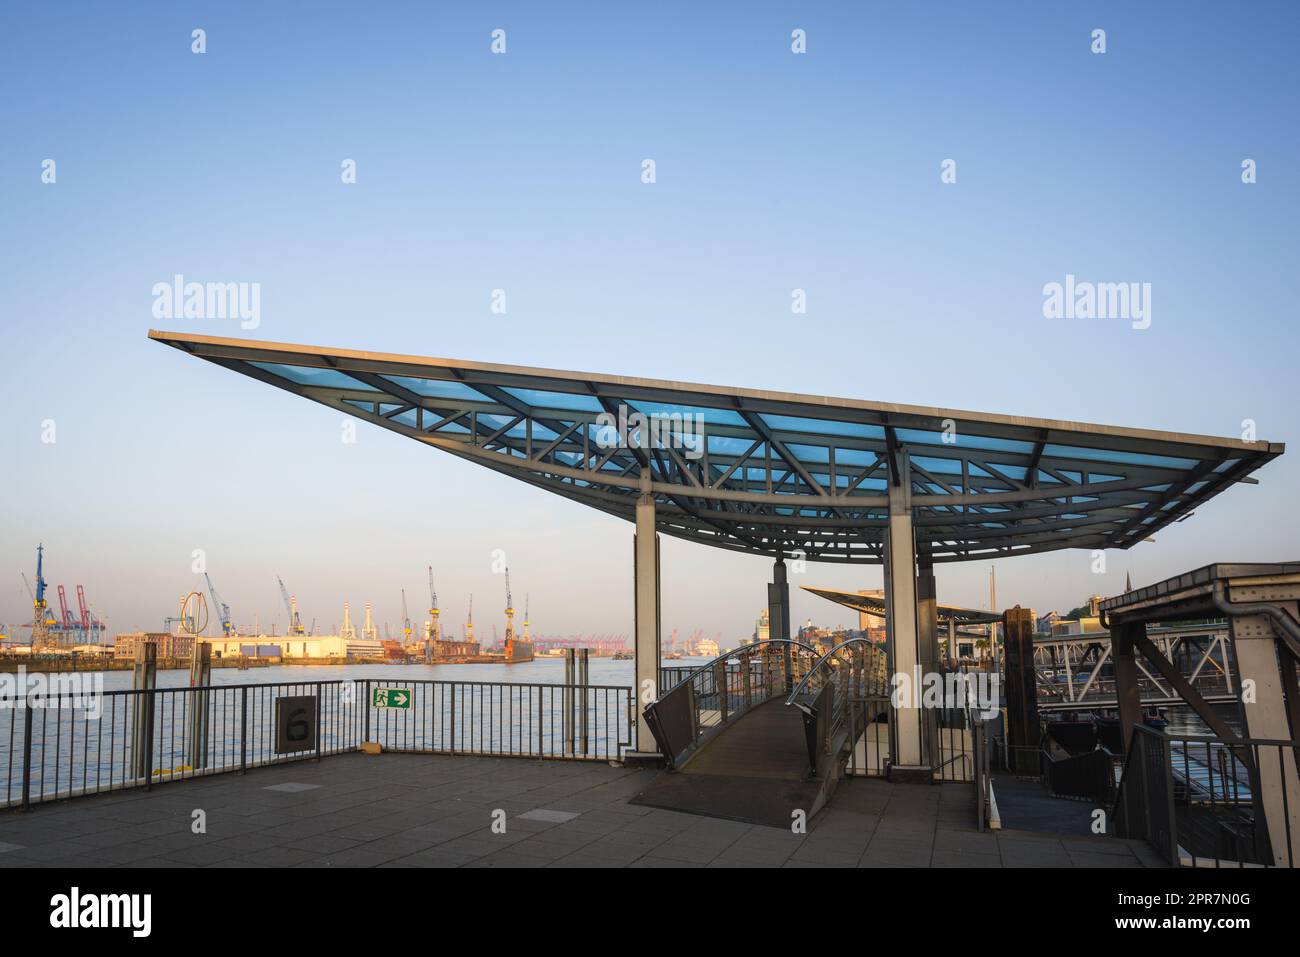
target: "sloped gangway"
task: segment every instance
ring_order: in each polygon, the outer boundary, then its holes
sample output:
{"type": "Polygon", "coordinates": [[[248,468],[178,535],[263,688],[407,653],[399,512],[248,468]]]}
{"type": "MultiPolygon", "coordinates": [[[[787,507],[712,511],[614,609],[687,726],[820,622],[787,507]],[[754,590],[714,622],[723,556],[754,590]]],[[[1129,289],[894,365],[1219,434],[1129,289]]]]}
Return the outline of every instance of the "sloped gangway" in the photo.
{"type": "Polygon", "coordinates": [[[847,701],[864,690],[867,676],[884,682],[883,657],[878,669],[869,645],[844,643],[819,658],[812,647],[796,641],[770,640],[743,647],[697,669],[644,710],[668,768],[633,799],[633,803],[788,829],[797,811],[809,819],[824,805],[841,773],[848,735],[843,727],[847,701]]]}

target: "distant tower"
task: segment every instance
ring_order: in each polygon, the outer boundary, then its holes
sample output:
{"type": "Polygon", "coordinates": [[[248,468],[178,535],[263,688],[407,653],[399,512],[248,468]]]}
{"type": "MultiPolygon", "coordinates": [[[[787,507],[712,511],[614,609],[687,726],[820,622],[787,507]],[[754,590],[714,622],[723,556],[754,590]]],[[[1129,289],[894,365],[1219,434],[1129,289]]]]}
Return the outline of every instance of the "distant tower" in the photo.
{"type": "Polygon", "coordinates": [[[36,590],[33,600],[34,611],[32,629],[32,649],[39,649],[45,647],[49,642],[47,613],[48,603],[45,598],[46,582],[43,576],[43,544],[38,544],[38,557],[36,569],[36,590]]]}
{"type": "Polygon", "coordinates": [[[1126,572],[1126,576],[1125,593],[1130,593],[1132,590],[1131,577],[1130,573],[1126,572]]]}
{"type": "Polygon", "coordinates": [[[373,641],[378,640],[378,633],[372,619],[372,603],[368,601],[364,604],[365,611],[365,615],[362,633],[362,640],[373,641]]]}
{"type": "Polygon", "coordinates": [[[432,567],[428,566],[428,575],[431,604],[429,610],[430,618],[426,626],[426,639],[430,641],[440,641],[441,637],[438,602],[433,577],[432,567]]]}
{"type": "Polygon", "coordinates": [[[340,634],[341,638],[345,641],[354,641],[356,638],[356,633],[350,618],[350,604],[345,601],[344,608],[343,627],[340,634]]]}
{"type": "Polygon", "coordinates": [[[465,638],[467,643],[474,643],[472,614],[473,598],[472,592],[469,598],[469,607],[467,621],[465,627],[465,638]]]}
{"type": "Polygon", "coordinates": [[[505,570],[505,585],[507,593],[505,613],[506,619],[506,624],[505,647],[508,658],[515,639],[513,619],[514,611],[510,585],[509,570],[507,566],[505,570]]]}

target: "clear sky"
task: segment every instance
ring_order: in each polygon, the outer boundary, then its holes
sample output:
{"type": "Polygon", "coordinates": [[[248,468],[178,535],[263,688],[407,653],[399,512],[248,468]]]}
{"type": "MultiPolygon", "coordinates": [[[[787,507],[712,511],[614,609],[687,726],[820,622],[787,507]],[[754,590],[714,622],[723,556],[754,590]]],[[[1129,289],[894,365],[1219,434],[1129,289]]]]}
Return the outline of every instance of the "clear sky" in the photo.
{"type": "MultiPolygon", "coordinates": [[[[148,328],[629,374],[1234,436],[1245,418],[1294,451],[1146,545],[1108,555],[1108,574],[1094,575],[1086,551],[998,561],[999,603],[1066,610],[1088,595],[1152,581],[1210,561],[1298,559],[1297,436],[1298,9],[1294,3],[478,4],[8,3],[0,14],[0,289],[3,293],[3,493],[0,497],[0,621],[27,620],[36,544],[45,542],[49,582],[81,585],[114,630],[158,626],[192,586],[195,548],[241,624],[280,613],[278,573],[322,629],[339,622],[344,599],[396,623],[403,586],[413,611],[426,607],[425,566],[434,565],[445,621],[460,622],[472,590],[481,634],[499,619],[505,591],[490,566],[493,549],[506,550],[518,604],[528,592],[535,632],[631,632],[631,526],[367,425],[344,445],[336,413],[147,341],[148,328]],[[244,332],[232,320],[153,320],[151,287],[173,277],[261,283],[261,326],[244,332]],[[1065,279],[1152,283],[1152,324],[1043,318],[1043,285],[1065,279]],[[794,288],[807,290],[808,313],[791,314],[794,288]],[[488,309],[496,288],[507,290],[507,315],[488,309]],[[807,53],[791,53],[793,29],[806,30],[807,53]],[[341,183],[343,160],[357,161],[357,183],[341,183]],[[1258,182],[1242,184],[1242,160],[1256,161],[1258,182]],[[193,29],[206,30],[206,54],[191,53],[193,29]],[[642,160],[656,161],[657,183],[641,182],[642,160]],[[506,30],[506,54],[489,50],[496,28],[506,30]],[[1106,30],[1106,53],[1090,52],[1095,28],[1106,30]],[[956,160],[957,182],[940,182],[944,160],[956,160]],[[44,160],[55,160],[56,183],[42,183],[44,160]]],[[[665,539],[664,627],[745,635],[765,600],[768,561],[665,539]]],[[[986,604],[988,563],[938,569],[941,601],[986,604]]],[[[878,588],[879,568],[812,565],[793,583],[878,588]]],[[[849,623],[852,615],[800,594],[794,617],[849,623]]]]}

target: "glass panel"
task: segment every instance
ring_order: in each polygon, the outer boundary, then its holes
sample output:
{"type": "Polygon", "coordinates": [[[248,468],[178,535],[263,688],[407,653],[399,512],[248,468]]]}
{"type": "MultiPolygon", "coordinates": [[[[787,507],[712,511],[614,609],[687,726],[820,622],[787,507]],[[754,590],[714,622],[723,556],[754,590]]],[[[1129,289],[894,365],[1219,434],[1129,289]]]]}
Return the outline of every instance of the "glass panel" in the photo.
{"type": "Polygon", "coordinates": [[[883,426],[834,420],[779,415],[764,413],[761,417],[770,427],[781,430],[872,439],[883,439],[885,435],[883,426]]]}
{"type": "Polygon", "coordinates": [[[384,378],[421,396],[479,401],[489,401],[486,397],[464,384],[459,382],[393,375],[389,375],[384,378]]]}
{"type": "MultiPolygon", "coordinates": [[[[744,439],[725,436],[707,435],[708,450],[711,455],[730,455],[734,456],[741,455],[753,445],[753,439],[744,439]]],[[[755,454],[760,455],[762,451],[761,446],[755,454]]]]}
{"type": "Polygon", "coordinates": [[[338,370],[258,362],[249,362],[250,365],[297,384],[312,387],[339,388],[357,391],[377,392],[380,391],[338,370]]]}
{"type": "Polygon", "coordinates": [[[604,410],[596,396],[517,388],[504,388],[505,392],[535,407],[599,413],[604,410]]]}
{"type": "Polygon", "coordinates": [[[900,442],[941,445],[949,445],[991,451],[1000,451],[1024,454],[1030,454],[1033,450],[1035,444],[1031,442],[965,434],[958,425],[958,431],[953,437],[957,441],[945,443],[943,439],[943,433],[928,431],[904,429],[897,429],[896,434],[900,442]]]}
{"type": "MultiPolygon", "coordinates": [[[[929,457],[913,456],[911,461],[931,473],[952,474],[961,475],[961,461],[957,460],[929,457]]],[[[1010,474],[1009,467],[999,466],[999,469],[1004,469],[1010,474]]],[[[1022,475],[1025,469],[1020,469],[1022,475]]]]}
{"type": "Polygon", "coordinates": [[[1114,464],[1130,464],[1173,469],[1189,469],[1198,464],[1195,460],[1132,452],[1061,445],[1047,445],[1044,451],[1044,457],[1060,457],[1104,462],[1114,464]]]}
{"type": "Polygon", "coordinates": [[[790,444],[786,446],[796,457],[801,463],[829,463],[829,449],[825,446],[819,446],[799,444],[790,444]]]}
{"type": "Polygon", "coordinates": [[[703,415],[706,424],[746,426],[744,420],[738,413],[728,410],[653,402],[639,401],[627,404],[632,410],[641,412],[646,415],[703,415]]]}

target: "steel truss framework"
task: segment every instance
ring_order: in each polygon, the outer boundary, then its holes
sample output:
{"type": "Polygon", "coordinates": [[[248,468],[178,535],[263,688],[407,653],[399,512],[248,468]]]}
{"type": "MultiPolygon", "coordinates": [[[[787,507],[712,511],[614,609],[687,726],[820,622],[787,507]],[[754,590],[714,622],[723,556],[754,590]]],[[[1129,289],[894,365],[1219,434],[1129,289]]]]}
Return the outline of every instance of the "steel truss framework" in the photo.
{"type": "Polygon", "coordinates": [[[884,555],[890,483],[910,485],[918,559],[941,563],[1067,548],[1128,548],[1190,512],[1284,451],[1278,444],[724,387],[151,331],[151,339],[630,521],[644,484],[655,497],[657,527],[665,534],[735,550],[824,561],[881,563],[884,555]],[[665,441],[625,440],[607,423],[637,414],[662,417],[665,441]],[[693,446],[695,416],[703,417],[703,439],[693,446]]]}
{"type": "MultiPolygon", "coordinates": [[[[1040,711],[1069,710],[1075,706],[1097,706],[1107,701],[1114,705],[1115,692],[1113,679],[1101,677],[1107,665],[1112,663],[1110,634],[1102,632],[1036,637],[1033,648],[1033,663],[1040,711]]],[[[1148,638],[1159,651],[1209,703],[1235,701],[1234,662],[1229,648],[1227,623],[1200,625],[1185,625],[1149,629],[1148,638]]],[[[1149,669],[1145,662],[1137,661],[1143,705],[1179,704],[1183,701],[1178,690],[1160,674],[1149,669]]]]}

